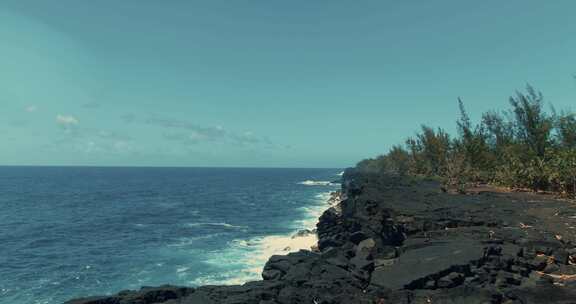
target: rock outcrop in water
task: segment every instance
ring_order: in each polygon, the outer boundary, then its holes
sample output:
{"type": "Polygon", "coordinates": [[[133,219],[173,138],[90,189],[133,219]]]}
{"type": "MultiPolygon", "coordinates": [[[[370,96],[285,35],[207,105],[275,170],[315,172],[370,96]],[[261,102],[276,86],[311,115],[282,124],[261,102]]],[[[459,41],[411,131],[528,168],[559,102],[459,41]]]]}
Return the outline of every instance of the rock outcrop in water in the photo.
{"type": "Polygon", "coordinates": [[[362,173],[348,170],[343,178],[343,201],[323,214],[317,226],[319,240],[317,252],[304,251],[269,258],[262,274],[263,280],[238,286],[206,286],[195,288],[165,286],[120,293],[114,296],[71,300],[67,304],[141,304],[156,303],[175,304],[224,303],[229,304],[372,303],[576,303],[576,206],[568,202],[556,200],[548,196],[529,193],[499,191],[488,187],[476,189],[465,195],[442,192],[437,182],[362,173]]]}

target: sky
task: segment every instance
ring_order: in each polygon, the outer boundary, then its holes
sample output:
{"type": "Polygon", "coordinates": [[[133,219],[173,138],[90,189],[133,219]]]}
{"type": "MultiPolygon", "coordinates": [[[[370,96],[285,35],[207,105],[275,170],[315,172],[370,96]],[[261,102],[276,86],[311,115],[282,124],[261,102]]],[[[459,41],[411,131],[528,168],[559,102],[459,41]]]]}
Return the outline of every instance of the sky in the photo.
{"type": "Polygon", "coordinates": [[[576,103],[576,21],[576,1],[493,0],[483,1],[320,1],[230,1],[138,0],[60,1],[0,0],[0,165],[176,166],[261,167],[347,167],[364,158],[378,155],[416,133],[422,123],[454,131],[458,113],[457,98],[461,96],[471,117],[478,120],[483,111],[508,108],[508,97],[530,84],[543,93],[547,101],[559,109],[571,109],[576,103]]]}

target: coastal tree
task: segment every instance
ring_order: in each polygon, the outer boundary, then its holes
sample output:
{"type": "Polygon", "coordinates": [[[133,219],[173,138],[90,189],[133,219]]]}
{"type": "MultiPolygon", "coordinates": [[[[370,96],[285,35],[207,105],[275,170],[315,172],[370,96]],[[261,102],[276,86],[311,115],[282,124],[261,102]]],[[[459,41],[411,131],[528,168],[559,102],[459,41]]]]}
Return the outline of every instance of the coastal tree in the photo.
{"type": "Polygon", "coordinates": [[[512,110],[515,116],[515,129],[517,138],[525,144],[536,157],[545,158],[546,149],[549,145],[550,138],[553,122],[551,118],[543,109],[543,103],[544,99],[542,93],[536,92],[534,88],[528,85],[526,89],[528,93],[517,92],[515,97],[510,97],[509,101],[512,106],[512,110]]]}
{"type": "Polygon", "coordinates": [[[489,173],[493,163],[493,159],[487,141],[487,132],[482,124],[477,125],[473,125],[465,109],[462,99],[458,98],[458,102],[460,113],[460,117],[457,122],[459,136],[453,141],[454,150],[453,154],[454,162],[461,158],[467,168],[466,175],[471,175],[467,177],[474,180],[485,180],[489,179],[489,173]]]}
{"type": "Polygon", "coordinates": [[[451,185],[457,185],[460,190],[469,182],[488,182],[510,187],[552,191],[573,196],[576,195],[576,116],[572,113],[564,111],[558,114],[552,108],[552,116],[545,111],[543,95],[528,85],[525,92],[518,92],[509,99],[510,110],[501,112],[489,111],[483,114],[479,124],[473,124],[465,109],[462,99],[458,99],[460,115],[457,121],[458,135],[452,139],[443,129],[436,129],[423,125],[416,135],[407,139],[404,146],[394,146],[389,152],[374,159],[364,160],[356,166],[361,169],[398,174],[408,174],[439,177],[451,185]]]}

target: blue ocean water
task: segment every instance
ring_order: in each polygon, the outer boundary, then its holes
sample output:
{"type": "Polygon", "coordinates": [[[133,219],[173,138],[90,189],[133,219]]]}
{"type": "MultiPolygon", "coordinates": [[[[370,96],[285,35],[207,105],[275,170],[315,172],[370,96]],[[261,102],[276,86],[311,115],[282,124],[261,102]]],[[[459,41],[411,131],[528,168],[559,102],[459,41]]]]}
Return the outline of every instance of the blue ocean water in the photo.
{"type": "Polygon", "coordinates": [[[0,167],[0,304],[60,303],[74,297],[115,293],[121,290],[164,284],[190,285],[239,283],[259,278],[258,268],[263,262],[261,246],[268,236],[287,236],[315,221],[320,211],[325,208],[326,193],[338,189],[338,185],[328,185],[320,183],[301,183],[306,180],[329,181],[337,179],[338,169],[233,169],[199,168],[105,168],[83,167],[0,167]]]}

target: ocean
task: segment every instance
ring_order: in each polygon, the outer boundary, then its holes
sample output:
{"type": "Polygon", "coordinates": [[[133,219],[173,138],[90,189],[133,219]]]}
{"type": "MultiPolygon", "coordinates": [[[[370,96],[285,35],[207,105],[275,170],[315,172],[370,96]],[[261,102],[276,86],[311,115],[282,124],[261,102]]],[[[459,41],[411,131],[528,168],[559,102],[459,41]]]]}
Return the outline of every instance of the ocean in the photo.
{"type": "Polygon", "coordinates": [[[211,284],[236,284],[260,279],[260,270],[271,253],[270,244],[279,244],[302,228],[313,228],[326,203],[330,191],[338,190],[340,185],[329,182],[339,179],[339,169],[244,169],[204,168],[108,168],[86,167],[0,167],[0,304],[54,304],[76,297],[111,294],[123,290],[165,284],[192,286],[211,284]]]}

